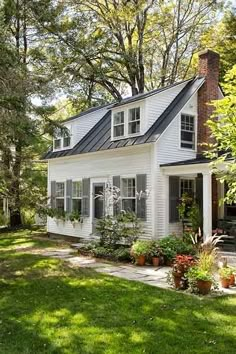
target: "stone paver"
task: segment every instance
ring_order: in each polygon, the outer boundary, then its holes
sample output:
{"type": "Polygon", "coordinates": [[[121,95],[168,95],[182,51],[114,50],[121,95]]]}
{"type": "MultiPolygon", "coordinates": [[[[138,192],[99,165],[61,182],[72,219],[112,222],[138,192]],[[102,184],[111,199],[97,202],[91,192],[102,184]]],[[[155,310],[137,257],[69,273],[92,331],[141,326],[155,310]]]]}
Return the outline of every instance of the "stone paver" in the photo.
{"type": "MultiPolygon", "coordinates": [[[[167,275],[171,268],[169,267],[161,267],[155,268],[152,266],[146,266],[140,267],[130,264],[117,264],[110,262],[106,262],[98,261],[94,258],[82,256],[78,256],[76,252],[70,248],[66,249],[65,248],[61,249],[55,248],[57,249],[38,250],[38,252],[42,255],[50,257],[57,258],[67,261],[70,265],[74,267],[91,268],[97,272],[133,281],[138,281],[149,285],[166,289],[170,289],[166,279],[167,275]]],[[[236,286],[228,289],[224,289],[220,288],[219,294],[236,295],[236,286]]],[[[37,253],[36,249],[33,253],[37,253]]]]}

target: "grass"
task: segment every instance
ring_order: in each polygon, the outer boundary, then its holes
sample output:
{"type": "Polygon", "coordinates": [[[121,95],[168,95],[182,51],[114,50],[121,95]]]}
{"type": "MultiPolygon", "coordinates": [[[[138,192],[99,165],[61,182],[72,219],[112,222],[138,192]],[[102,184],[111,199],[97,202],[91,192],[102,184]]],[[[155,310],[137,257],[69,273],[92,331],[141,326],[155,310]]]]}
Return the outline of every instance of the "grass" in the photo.
{"type": "Polygon", "coordinates": [[[50,247],[55,244],[47,240],[43,241],[36,238],[36,233],[29,234],[28,230],[0,235],[0,354],[24,353],[87,354],[133,354],[146,353],[150,354],[187,353],[235,353],[236,343],[236,297],[199,298],[156,288],[136,282],[132,282],[99,274],[90,269],[71,269],[62,261],[29,253],[29,249],[50,247]]]}

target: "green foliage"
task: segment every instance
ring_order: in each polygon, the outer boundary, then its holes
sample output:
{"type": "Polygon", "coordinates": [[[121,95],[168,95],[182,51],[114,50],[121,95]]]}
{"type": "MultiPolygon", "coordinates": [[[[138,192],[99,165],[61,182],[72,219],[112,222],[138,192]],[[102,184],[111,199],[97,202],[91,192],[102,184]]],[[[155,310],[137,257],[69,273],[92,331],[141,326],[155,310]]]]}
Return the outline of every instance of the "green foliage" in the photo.
{"type": "Polygon", "coordinates": [[[72,223],[78,222],[79,223],[83,223],[83,219],[79,213],[74,211],[70,212],[65,211],[61,209],[54,208],[48,207],[40,207],[38,210],[39,215],[42,216],[46,216],[57,219],[58,220],[66,221],[70,221],[72,223]]]}
{"type": "Polygon", "coordinates": [[[223,267],[219,269],[219,274],[222,279],[230,279],[230,278],[233,273],[233,272],[232,268],[228,267],[223,267]]]}
{"type": "Polygon", "coordinates": [[[166,259],[171,260],[178,254],[183,254],[190,255],[195,254],[195,250],[193,246],[193,245],[186,243],[180,238],[173,235],[169,235],[169,236],[163,238],[159,240],[159,246],[162,253],[166,259]]]}
{"type": "Polygon", "coordinates": [[[131,254],[133,257],[144,256],[148,256],[150,254],[151,242],[149,241],[142,240],[138,240],[132,245],[131,250],[131,254]]]}
{"type": "Polygon", "coordinates": [[[0,212],[0,226],[7,226],[9,223],[9,218],[2,212],[0,212]]]}
{"type": "Polygon", "coordinates": [[[200,228],[201,230],[202,224],[202,214],[198,205],[196,202],[193,202],[193,203],[189,210],[187,216],[188,214],[188,220],[190,221],[192,228],[192,229],[195,234],[199,229],[200,228]]]}
{"type": "Polygon", "coordinates": [[[212,117],[208,122],[208,125],[211,130],[211,133],[217,143],[208,145],[208,149],[207,156],[212,159],[212,167],[221,183],[227,183],[228,187],[224,201],[225,202],[230,204],[235,202],[236,198],[236,65],[234,65],[232,69],[225,75],[225,82],[223,86],[225,97],[222,99],[214,102],[215,111],[212,117]],[[227,168],[224,167],[226,163],[227,168]],[[218,119],[215,117],[221,117],[218,119]]]}
{"type": "Polygon", "coordinates": [[[187,278],[191,281],[195,281],[199,280],[206,281],[213,281],[214,278],[213,277],[212,273],[208,271],[203,269],[200,267],[197,266],[195,267],[190,268],[187,274],[187,278]]]}
{"type": "Polygon", "coordinates": [[[150,247],[149,256],[152,257],[158,257],[162,256],[162,252],[158,241],[151,241],[150,243],[150,247]]]}
{"type": "Polygon", "coordinates": [[[96,228],[100,235],[100,245],[110,247],[115,247],[118,243],[122,241],[130,245],[138,238],[141,232],[141,226],[139,221],[137,217],[134,213],[121,213],[116,217],[108,215],[98,221],[96,228]]]}

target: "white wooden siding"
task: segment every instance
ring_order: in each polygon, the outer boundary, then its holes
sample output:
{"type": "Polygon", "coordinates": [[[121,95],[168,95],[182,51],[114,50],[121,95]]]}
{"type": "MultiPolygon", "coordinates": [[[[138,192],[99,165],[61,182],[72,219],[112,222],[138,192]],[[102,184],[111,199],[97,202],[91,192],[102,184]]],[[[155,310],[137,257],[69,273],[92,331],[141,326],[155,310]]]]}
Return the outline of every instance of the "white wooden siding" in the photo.
{"type": "Polygon", "coordinates": [[[185,82],[169,89],[149,97],[146,100],[146,120],[147,122],[146,129],[149,129],[152,124],[157,120],[164,111],[174,99],[185,86],[187,83],[185,82]]]}
{"type": "MultiPolygon", "coordinates": [[[[150,238],[152,233],[151,196],[152,191],[151,184],[150,145],[145,145],[141,146],[125,148],[110,151],[99,152],[80,155],[72,157],[50,160],[49,167],[48,179],[49,197],[50,195],[50,181],[65,181],[69,179],[90,178],[91,185],[95,181],[107,182],[112,184],[112,176],[121,176],[134,175],[146,173],[147,175],[147,187],[150,191],[150,195],[147,200],[147,221],[143,223],[143,238],[150,238]]],[[[70,222],[58,222],[48,217],[48,232],[72,236],[86,238],[90,238],[92,231],[92,196],[91,194],[90,205],[90,217],[84,218],[84,222],[82,225],[78,224],[75,228],[70,222]]]]}
{"type": "MultiPolygon", "coordinates": [[[[165,207],[165,200],[168,196],[165,189],[165,177],[162,172],[160,166],[162,164],[181,161],[184,160],[192,159],[196,157],[196,151],[188,149],[180,149],[180,117],[182,112],[192,114],[196,117],[197,122],[197,94],[195,94],[182,110],[175,118],[165,131],[160,137],[156,143],[157,168],[156,174],[157,182],[157,191],[156,193],[157,197],[156,202],[156,223],[155,228],[157,237],[163,237],[167,232],[172,233],[174,232],[178,234],[181,226],[180,223],[169,223],[169,221],[166,217],[165,207]],[[168,225],[165,224],[168,222],[168,225]]],[[[197,133],[196,136],[197,139],[197,133]]]]}

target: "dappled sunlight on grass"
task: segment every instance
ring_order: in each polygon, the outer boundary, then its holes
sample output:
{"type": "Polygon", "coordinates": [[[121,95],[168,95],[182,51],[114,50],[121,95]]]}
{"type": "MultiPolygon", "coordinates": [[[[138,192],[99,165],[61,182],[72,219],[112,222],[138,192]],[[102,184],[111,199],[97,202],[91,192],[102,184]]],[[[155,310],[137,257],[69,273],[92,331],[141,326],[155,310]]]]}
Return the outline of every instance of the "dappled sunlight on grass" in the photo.
{"type": "MultiPolygon", "coordinates": [[[[57,259],[45,258],[39,255],[19,253],[14,248],[0,253],[0,353],[7,354],[47,354],[138,354],[197,353],[224,353],[228,354],[235,353],[236,319],[236,298],[225,297],[211,299],[207,298],[203,299],[152,287],[136,282],[132,282],[100,274],[91,269],[71,269],[63,262],[57,259]]],[[[20,231],[20,240],[24,238],[20,231]]],[[[9,238],[13,241],[16,236],[9,238]]],[[[1,234],[0,245],[3,239],[1,234]]]]}

